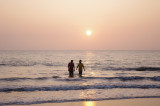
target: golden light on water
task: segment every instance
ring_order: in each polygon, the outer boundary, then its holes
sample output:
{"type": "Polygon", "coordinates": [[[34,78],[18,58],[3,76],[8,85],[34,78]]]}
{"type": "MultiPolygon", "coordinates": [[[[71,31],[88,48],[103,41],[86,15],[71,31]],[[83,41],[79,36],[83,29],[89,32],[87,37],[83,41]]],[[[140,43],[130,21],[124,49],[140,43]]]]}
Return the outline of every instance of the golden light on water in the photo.
{"type": "Polygon", "coordinates": [[[95,106],[95,102],[91,101],[87,101],[86,103],[85,101],[83,106],[95,106]]]}
{"type": "MultiPolygon", "coordinates": [[[[82,91],[79,96],[80,96],[81,99],[89,99],[96,98],[95,95],[95,91],[94,90],[91,90],[87,91],[82,91]]],[[[96,103],[93,101],[85,101],[84,103],[83,101],[83,106],[96,106],[96,103]]]]}

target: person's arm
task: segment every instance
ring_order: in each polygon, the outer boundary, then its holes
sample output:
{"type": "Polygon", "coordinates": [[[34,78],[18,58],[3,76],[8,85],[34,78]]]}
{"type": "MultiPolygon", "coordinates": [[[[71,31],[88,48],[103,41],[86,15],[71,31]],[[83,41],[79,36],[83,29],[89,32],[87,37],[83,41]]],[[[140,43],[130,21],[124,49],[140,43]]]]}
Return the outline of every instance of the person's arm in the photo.
{"type": "Polygon", "coordinates": [[[68,66],[68,70],[69,72],[70,65],[69,63],[68,66]]]}
{"type": "Polygon", "coordinates": [[[78,65],[77,64],[76,71],[78,69],[78,65]]]}
{"type": "Polygon", "coordinates": [[[83,64],[83,68],[85,72],[85,68],[83,64]]]}
{"type": "Polygon", "coordinates": [[[75,67],[73,63],[73,71],[75,71],[75,67]]]}

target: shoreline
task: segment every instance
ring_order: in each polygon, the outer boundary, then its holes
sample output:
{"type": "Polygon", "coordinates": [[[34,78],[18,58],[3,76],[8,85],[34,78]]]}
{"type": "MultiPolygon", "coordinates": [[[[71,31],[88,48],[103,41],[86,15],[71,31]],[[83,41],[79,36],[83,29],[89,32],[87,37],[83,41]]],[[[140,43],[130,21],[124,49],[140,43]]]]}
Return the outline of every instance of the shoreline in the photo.
{"type": "Polygon", "coordinates": [[[160,106],[160,98],[131,98],[127,99],[119,99],[109,100],[93,101],[85,101],[71,102],[67,102],[51,103],[45,103],[35,104],[19,105],[20,104],[12,105],[3,105],[6,106],[29,106],[27,105],[32,106],[160,106]]]}

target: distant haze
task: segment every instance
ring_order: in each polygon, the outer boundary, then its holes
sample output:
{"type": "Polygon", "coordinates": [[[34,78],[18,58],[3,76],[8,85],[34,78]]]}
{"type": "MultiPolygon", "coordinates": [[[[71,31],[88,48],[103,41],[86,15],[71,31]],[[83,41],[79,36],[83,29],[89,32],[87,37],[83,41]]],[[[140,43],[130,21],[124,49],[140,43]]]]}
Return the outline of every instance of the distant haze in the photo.
{"type": "Polygon", "coordinates": [[[0,50],[160,50],[160,0],[0,0],[0,50]],[[86,36],[86,31],[91,30],[92,32],[92,36],[86,36]]]}

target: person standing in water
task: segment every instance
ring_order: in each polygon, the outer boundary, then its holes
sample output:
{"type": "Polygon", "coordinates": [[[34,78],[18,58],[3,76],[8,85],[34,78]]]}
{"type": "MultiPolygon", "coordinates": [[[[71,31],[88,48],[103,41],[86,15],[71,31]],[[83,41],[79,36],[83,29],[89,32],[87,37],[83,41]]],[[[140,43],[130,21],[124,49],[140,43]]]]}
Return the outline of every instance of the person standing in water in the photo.
{"type": "Polygon", "coordinates": [[[83,68],[85,72],[84,64],[83,66],[82,60],[79,60],[79,65],[78,63],[76,70],[78,67],[79,71],[79,76],[82,76],[82,74],[83,68]]]}
{"type": "Polygon", "coordinates": [[[73,72],[75,71],[75,67],[72,59],[71,61],[68,65],[69,76],[72,77],[73,77],[73,72]]]}

